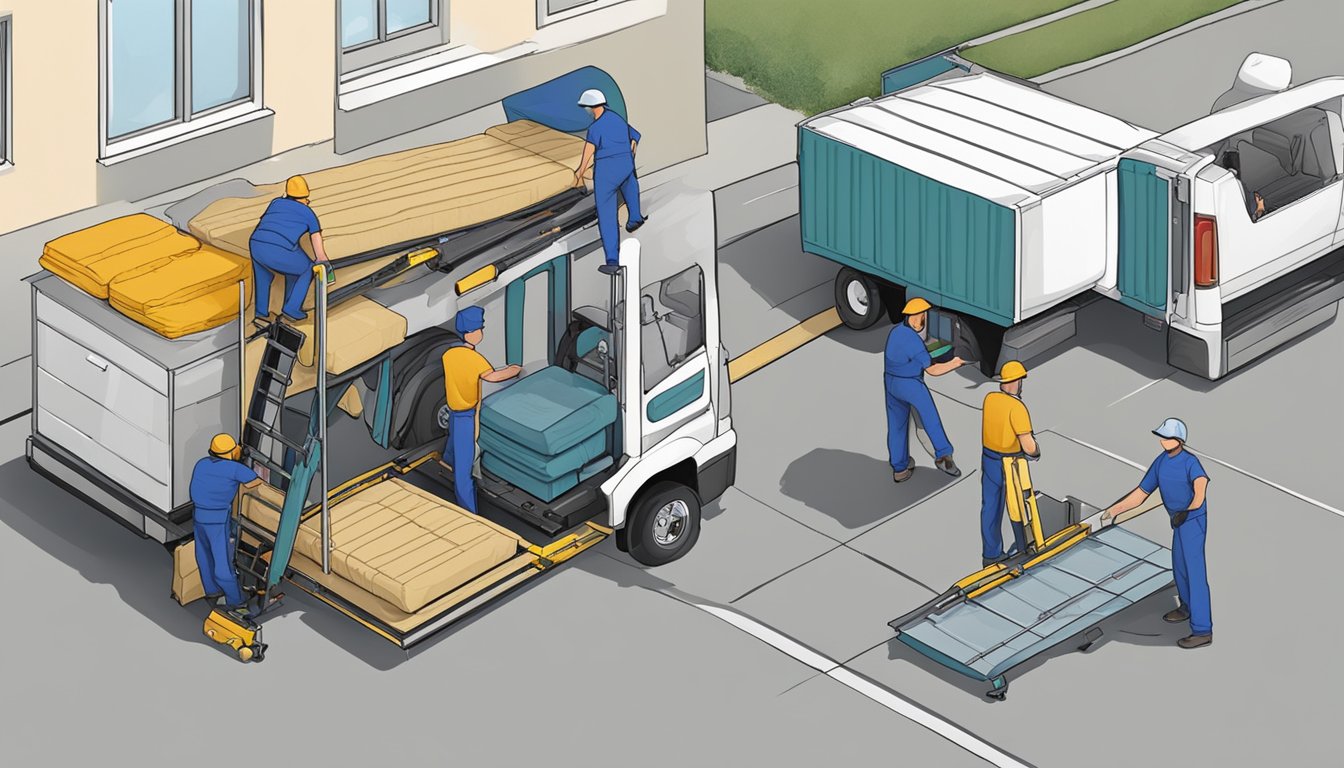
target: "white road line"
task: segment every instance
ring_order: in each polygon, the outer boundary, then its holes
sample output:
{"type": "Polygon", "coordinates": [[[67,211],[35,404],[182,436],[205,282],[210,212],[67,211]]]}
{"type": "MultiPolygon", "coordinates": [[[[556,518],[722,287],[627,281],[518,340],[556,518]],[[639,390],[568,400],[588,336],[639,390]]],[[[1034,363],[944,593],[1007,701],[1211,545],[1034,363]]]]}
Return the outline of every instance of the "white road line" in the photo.
{"type": "Polygon", "coordinates": [[[892,691],[845,668],[841,664],[742,614],[719,606],[704,604],[682,599],[686,603],[712,615],[778,650],[913,722],[927,729],[996,766],[1003,768],[1031,768],[1028,765],[935,714],[921,708],[892,691]]]}
{"type": "Polygon", "coordinates": [[[1152,381],[1148,383],[1128,394],[1114,401],[1107,406],[1108,408],[1118,404],[1134,396],[1159,383],[1167,379],[1165,376],[1164,378],[1152,381]]]}
{"type": "Polygon", "coordinates": [[[1267,479],[1235,466],[1229,463],[1197,450],[1192,446],[1186,446],[1198,456],[1206,459],[1265,484],[1302,501],[1338,516],[1344,517],[1344,511],[1331,506],[1299,493],[1273,481],[1267,479]]]}
{"type": "Polygon", "coordinates": [[[1114,459],[1122,462],[1140,470],[1146,470],[1147,467],[1117,454],[1111,452],[1099,447],[1073,437],[1067,436],[1053,430],[1046,430],[1064,439],[1093,450],[1114,459]]]}

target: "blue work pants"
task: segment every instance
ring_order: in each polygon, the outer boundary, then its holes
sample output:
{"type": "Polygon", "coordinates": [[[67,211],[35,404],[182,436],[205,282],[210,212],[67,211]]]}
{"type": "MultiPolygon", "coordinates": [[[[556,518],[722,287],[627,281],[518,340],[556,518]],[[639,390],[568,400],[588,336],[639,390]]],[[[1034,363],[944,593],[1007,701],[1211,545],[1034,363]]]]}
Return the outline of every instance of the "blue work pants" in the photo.
{"type": "Polygon", "coordinates": [[[245,602],[238,582],[234,564],[234,546],[231,535],[231,522],[227,518],[221,523],[205,523],[194,521],[196,559],[203,588],[207,595],[224,594],[229,606],[241,606],[245,602]]]}
{"type": "Polygon", "coordinates": [[[1207,531],[1207,515],[1189,518],[1173,531],[1172,558],[1173,574],[1181,604],[1189,611],[1191,635],[1212,634],[1210,588],[1208,584],[1205,551],[1207,531]]]}
{"type": "Polygon", "coordinates": [[[921,378],[910,378],[885,375],[886,405],[888,428],[888,442],[890,462],[894,472],[904,471],[910,464],[909,444],[910,414],[912,409],[918,413],[924,428],[933,445],[936,459],[952,456],[953,451],[928,388],[921,378]]]}
{"type": "Polygon", "coordinates": [[[639,199],[639,187],[632,154],[596,159],[594,167],[593,189],[598,220],[599,232],[603,245],[606,264],[618,265],[619,233],[617,191],[619,191],[627,208],[627,221],[632,224],[643,220],[639,199]]]}
{"type": "Polygon", "coordinates": [[[472,472],[475,460],[476,444],[476,410],[450,411],[449,424],[443,452],[444,461],[452,467],[457,505],[473,513],[477,511],[476,489],[472,472]]]}
{"type": "MultiPolygon", "coordinates": [[[[1002,536],[1002,520],[1006,507],[1006,481],[1003,464],[1004,455],[982,447],[982,502],[981,513],[982,557],[988,560],[998,559],[1004,555],[1002,536]]],[[[1022,523],[1010,521],[1016,543],[1016,551],[1021,552],[1026,550],[1025,530],[1022,523]]]]}
{"type": "Polygon", "coordinates": [[[269,313],[270,291],[274,273],[282,274],[285,279],[285,297],[282,312],[294,320],[306,317],[303,307],[313,276],[313,261],[300,249],[290,250],[271,244],[255,241],[249,242],[254,274],[254,310],[258,318],[263,318],[269,313]]]}

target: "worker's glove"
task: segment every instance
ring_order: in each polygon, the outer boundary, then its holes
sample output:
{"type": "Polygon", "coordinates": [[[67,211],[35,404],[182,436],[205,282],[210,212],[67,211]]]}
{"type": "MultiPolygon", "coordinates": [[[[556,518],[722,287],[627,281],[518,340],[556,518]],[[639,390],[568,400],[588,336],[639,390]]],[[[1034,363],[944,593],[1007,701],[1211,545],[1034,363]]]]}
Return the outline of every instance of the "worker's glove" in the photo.
{"type": "Polygon", "coordinates": [[[1184,510],[1172,515],[1170,519],[1172,529],[1174,530],[1183,524],[1186,520],[1188,516],[1188,510],[1184,510]]]}

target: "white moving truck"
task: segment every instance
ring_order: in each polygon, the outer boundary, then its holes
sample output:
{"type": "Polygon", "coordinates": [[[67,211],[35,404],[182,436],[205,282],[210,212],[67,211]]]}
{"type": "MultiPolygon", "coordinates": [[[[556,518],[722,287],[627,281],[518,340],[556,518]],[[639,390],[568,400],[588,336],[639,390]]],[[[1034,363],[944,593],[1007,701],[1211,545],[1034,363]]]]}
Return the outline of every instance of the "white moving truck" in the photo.
{"type": "Polygon", "coordinates": [[[1133,307],[1154,327],[1166,329],[1169,364],[1215,380],[1333,318],[1344,295],[1344,126],[1344,77],[1327,77],[1291,88],[1288,62],[1254,53],[1214,113],[1162,136],[990,72],[940,77],[810,118],[798,126],[802,248],[842,264],[834,290],[839,315],[851,328],[869,327],[885,314],[894,317],[907,297],[924,296],[942,310],[931,325],[936,352],[980,361],[983,372],[994,373],[1001,361],[1027,357],[1072,335],[1073,298],[1091,290],[1133,307]]]}

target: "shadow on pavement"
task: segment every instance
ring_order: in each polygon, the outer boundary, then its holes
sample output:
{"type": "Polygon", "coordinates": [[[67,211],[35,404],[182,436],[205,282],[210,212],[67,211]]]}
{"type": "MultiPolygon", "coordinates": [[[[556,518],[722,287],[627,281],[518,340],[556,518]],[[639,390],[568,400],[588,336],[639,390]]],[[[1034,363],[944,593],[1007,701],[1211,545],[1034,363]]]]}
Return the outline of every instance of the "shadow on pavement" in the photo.
{"type": "MultiPolygon", "coordinates": [[[[1048,651],[1032,658],[1005,673],[1009,686],[1008,701],[1012,700],[1012,687],[1031,686],[1031,673],[1054,659],[1073,653],[1091,653],[1113,641],[1133,645],[1169,648],[1171,653],[1187,653],[1176,645],[1176,641],[1188,634],[1188,626],[1184,624],[1167,624],[1160,617],[1173,606],[1174,585],[1146,599],[1099,624],[1102,634],[1085,652],[1078,647],[1085,642],[1082,632],[1048,651]]],[[[955,672],[929,659],[893,637],[888,643],[888,659],[912,665],[986,704],[996,703],[984,695],[990,685],[955,672]]],[[[1098,668],[1097,679],[1084,683],[1104,687],[1104,675],[1114,673],[1098,668]]]]}
{"type": "Polygon", "coordinates": [[[214,646],[201,632],[207,611],[200,601],[184,610],[171,596],[172,557],[162,545],[136,535],[102,513],[95,510],[33,471],[22,457],[0,465],[0,522],[57,560],[71,567],[90,583],[111,585],[125,604],[179,640],[214,646]]]}
{"type": "Polygon", "coordinates": [[[787,496],[815,510],[831,517],[848,529],[855,530],[863,528],[905,509],[951,484],[954,479],[931,467],[932,460],[925,456],[915,459],[919,464],[912,478],[898,485],[892,482],[891,465],[886,461],[850,451],[835,449],[816,449],[795,460],[784,472],[780,481],[781,491],[787,496]]]}
{"type": "MultiPolygon", "coordinates": [[[[802,251],[798,215],[789,218],[756,231],[737,240],[720,249],[718,254],[720,266],[734,271],[771,308],[778,308],[788,311],[794,308],[782,306],[816,287],[834,280],[837,266],[833,263],[802,251]]],[[[797,320],[807,319],[806,308],[797,308],[801,311],[793,314],[797,320]]]]}

